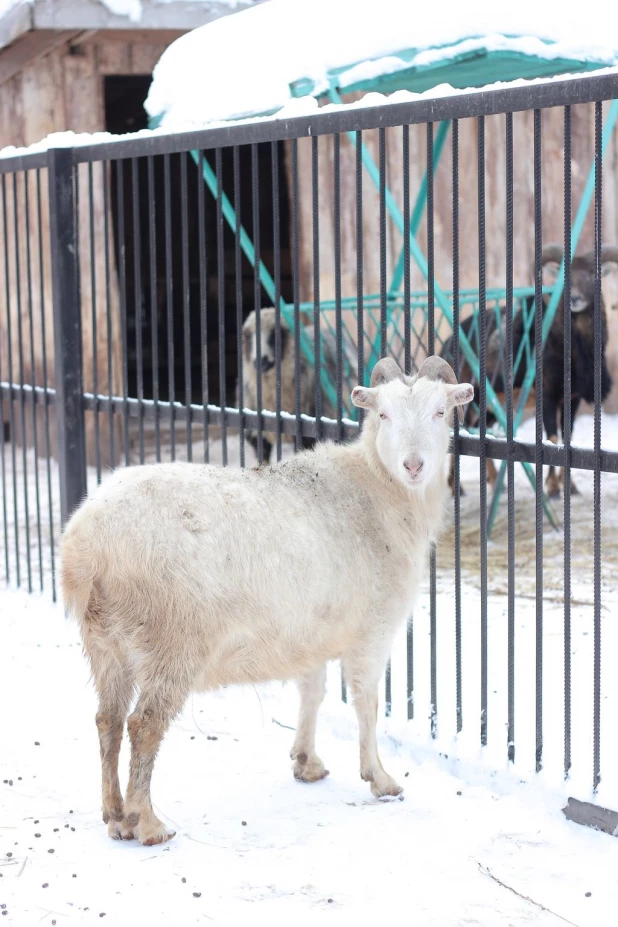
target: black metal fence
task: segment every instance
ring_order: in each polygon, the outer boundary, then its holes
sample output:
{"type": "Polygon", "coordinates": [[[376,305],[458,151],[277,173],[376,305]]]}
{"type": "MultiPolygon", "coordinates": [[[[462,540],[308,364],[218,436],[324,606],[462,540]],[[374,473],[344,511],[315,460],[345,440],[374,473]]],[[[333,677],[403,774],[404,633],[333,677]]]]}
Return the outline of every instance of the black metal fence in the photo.
{"type": "Polygon", "coordinates": [[[603,607],[616,597],[612,504],[618,501],[618,442],[601,443],[608,304],[603,298],[603,123],[618,92],[615,75],[276,121],[58,150],[1,160],[0,274],[6,301],[0,317],[0,378],[4,430],[1,459],[3,560],[6,584],[55,592],[55,560],[61,525],[89,488],[113,466],[175,458],[244,465],[273,453],[278,459],[317,438],[352,439],[360,426],[348,404],[349,384],[365,380],[376,358],[392,352],[410,372],[425,354],[443,352],[479,385],[475,412],[462,431],[455,423],[452,522],[430,564],[428,588],[386,675],[385,708],[439,741],[456,734],[539,769],[545,764],[569,776],[576,765],[593,789],[618,769],[611,731],[618,719],[618,694],[613,666],[602,672],[602,634],[617,642],[603,607]],[[595,168],[589,234],[592,299],[583,313],[571,311],[576,265],[572,261],[574,107],[593,112],[594,136],[578,148],[595,168]],[[543,280],[544,203],[561,198],[560,240],[564,243],[564,288],[549,335],[543,325],[552,297],[543,280]],[[573,418],[580,398],[592,400],[591,447],[571,446],[573,418]],[[469,244],[470,224],[461,207],[474,177],[476,266],[463,266],[462,249],[469,244]],[[506,462],[505,500],[488,506],[488,461],[506,462]],[[545,174],[543,128],[560,113],[561,151],[545,174]],[[425,145],[426,194],[412,210],[413,152],[425,145]],[[528,235],[534,268],[532,280],[514,280],[519,244],[528,235]],[[564,468],[561,503],[548,501],[543,466],[564,468]],[[437,168],[439,123],[450,123],[447,171],[437,168]],[[533,428],[520,420],[528,370],[532,372],[533,428]],[[519,167],[532,175],[532,195],[523,205],[515,183],[519,167]],[[574,510],[574,469],[592,472],[574,510]],[[450,251],[448,291],[439,288],[444,247],[450,251]],[[557,330],[561,369],[547,351],[557,330]],[[400,278],[392,245],[398,235],[400,278]],[[380,285],[371,292],[369,264],[380,285]],[[590,322],[582,336],[579,319],[590,322]]]}

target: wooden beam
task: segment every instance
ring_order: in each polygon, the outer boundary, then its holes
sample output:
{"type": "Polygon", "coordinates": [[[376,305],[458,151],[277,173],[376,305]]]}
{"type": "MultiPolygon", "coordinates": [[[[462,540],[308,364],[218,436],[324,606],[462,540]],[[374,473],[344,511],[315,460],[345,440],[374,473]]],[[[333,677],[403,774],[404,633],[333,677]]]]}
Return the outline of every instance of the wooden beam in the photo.
{"type": "Polygon", "coordinates": [[[0,50],[0,85],[4,84],[30,64],[62,45],[67,43],[80,34],[80,30],[31,30],[20,37],[10,46],[0,50]]]}
{"type": "Polygon", "coordinates": [[[587,802],[583,802],[570,797],[566,806],[562,809],[567,819],[573,822],[599,830],[612,836],[618,836],[618,812],[613,811],[587,802]]]}
{"type": "Polygon", "coordinates": [[[93,42],[98,46],[119,43],[137,45],[146,43],[167,46],[186,33],[186,29],[159,29],[155,30],[135,29],[124,29],[120,30],[95,30],[84,38],[80,38],[79,45],[93,42]]]}

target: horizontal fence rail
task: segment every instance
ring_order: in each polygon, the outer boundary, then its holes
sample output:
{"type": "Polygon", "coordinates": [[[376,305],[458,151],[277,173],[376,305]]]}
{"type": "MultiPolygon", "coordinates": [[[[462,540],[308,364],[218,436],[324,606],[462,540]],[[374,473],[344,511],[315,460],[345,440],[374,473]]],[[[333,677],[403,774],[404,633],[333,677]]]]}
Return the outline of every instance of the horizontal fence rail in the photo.
{"type": "Polygon", "coordinates": [[[499,765],[504,755],[522,773],[543,769],[611,803],[618,794],[618,684],[612,660],[618,641],[615,625],[618,488],[618,383],[618,272],[618,76],[612,74],[361,109],[345,107],[290,120],[272,120],[0,158],[0,242],[0,405],[2,409],[2,559],[6,585],[56,595],[57,549],[62,526],[83,496],[115,467],[179,459],[234,467],[272,464],[321,440],[355,440],[364,421],[349,396],[356,383],[368,384],[375,361],[389,354],[412,376],[428,354],[441,354],[476,392],[462,422],[453,422],[450,491],[443,538],[430,555],[425,589],[392,651],[382,691],[384,713],[456,756],[458,743],[484,746],[499,765]]]}

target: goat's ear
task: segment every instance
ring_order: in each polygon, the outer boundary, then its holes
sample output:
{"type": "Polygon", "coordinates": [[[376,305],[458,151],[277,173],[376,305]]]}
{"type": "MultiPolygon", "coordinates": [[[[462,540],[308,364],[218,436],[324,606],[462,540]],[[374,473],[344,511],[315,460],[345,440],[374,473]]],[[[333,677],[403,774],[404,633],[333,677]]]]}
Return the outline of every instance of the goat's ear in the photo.
{"type": "Polygon", "coordinates": [[[609,258],[604,260],[602,264],[601,272],[603,277],[604,277],[614,272],[618,269],[618,254],[614,255],[609,258]]]}
{"type": "Polygon", "coordinates": [[[468,383],[459,383],[461,384],[449,385],[447,386],[448,394],[448,401],[449,405],[458,406],[464,405],[470,402],[474,395],[474,389],[472,385],[468,383]]]}
{"type": "Polygon", "coordinates": [[[375,410],[377,407],[377,388],[370,388],[358,386],[353,389],[351,396],[353,404],[358,407],[368,410],[375,410]]]}
{"type": "Polygon", "coordinates": [[[472,401],[474,394],[474,387],[468,383],[460,383],[462,384],[450,385],[447,386],[448,394],[448,406],[451,408],[458,407],[459,421],[461,426],[463,423],[463,411],[461,407],[472,401]]]}
{"type": "Polygon", "coordinates": [[[543,264],[542,271],[542,284],[544,287],[553,285],[557,279],[560,267],[560,263],[552,260],[543,264]]]}

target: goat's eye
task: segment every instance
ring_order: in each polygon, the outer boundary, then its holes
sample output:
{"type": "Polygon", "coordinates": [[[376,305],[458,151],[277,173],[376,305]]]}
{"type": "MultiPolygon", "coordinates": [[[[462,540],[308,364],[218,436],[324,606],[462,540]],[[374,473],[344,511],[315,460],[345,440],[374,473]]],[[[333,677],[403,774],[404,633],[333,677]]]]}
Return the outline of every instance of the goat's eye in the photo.
{"type": "Polygon", "coordinates": [[[436,417],[440,418],[444,416],[445,412],[445,409],[438,409],[436,413],[436,417]]]}

